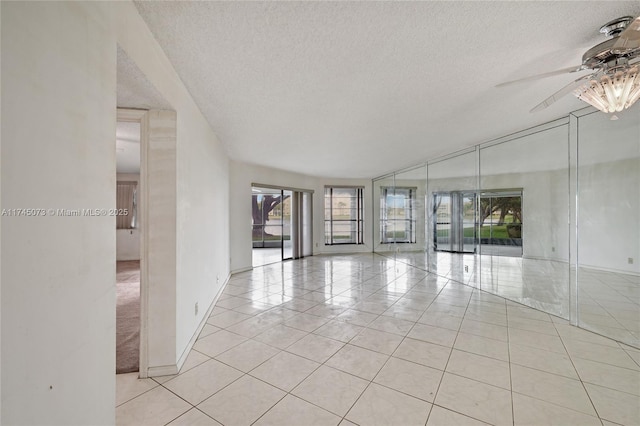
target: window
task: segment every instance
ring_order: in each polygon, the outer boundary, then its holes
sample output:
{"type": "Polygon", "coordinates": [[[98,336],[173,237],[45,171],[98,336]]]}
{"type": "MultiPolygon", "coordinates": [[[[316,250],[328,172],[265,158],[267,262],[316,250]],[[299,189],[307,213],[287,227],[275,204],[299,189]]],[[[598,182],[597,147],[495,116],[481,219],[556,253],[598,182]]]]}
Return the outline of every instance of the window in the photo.
{"type": "Polygon", "coordinates": [[[363,244],[363,187],[325,187],[325,244],[329,245],[338,244],[363,244]]]}
{"type": "Polygon", "coordinates": [[[381,200],[380,204],[381,208],[380,217],[381,243],[416,243],[416,221],[415,206],[416,188],[390,187],[383,187],[381,190],[381,200]]]}
{"type": "Polygon", "coordinates": [[[116,229],[132,229],[137,227],[137,182],[131,182],[117,181],[116,201],[116,205],[118,212],[116,219],[116,229]]]}

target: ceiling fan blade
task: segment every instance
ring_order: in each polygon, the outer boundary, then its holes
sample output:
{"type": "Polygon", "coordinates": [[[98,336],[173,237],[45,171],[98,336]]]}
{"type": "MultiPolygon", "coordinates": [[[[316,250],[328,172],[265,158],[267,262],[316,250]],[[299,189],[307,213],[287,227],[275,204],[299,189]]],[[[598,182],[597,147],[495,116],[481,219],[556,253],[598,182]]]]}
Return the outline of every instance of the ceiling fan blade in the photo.
{"type": "Polygon", "coordinates": [[[503,87],[514,84],[530,81],[532,81],[556,75],[572,73],[588,69],[583,67],[583,64],[578,66],[574,66],[545,73],[534,75],[511,81],[502,83],[495,86],[496,87],[503,87]]]}
{"type": "Polygon", "coordinates": [[[614,53],[618,54],[623,53],[629,50],[640,48],[640,16],[637,16],[620,34],[617,40],[611,48],[614,53]]]}
{"type": "Polygon", "coordinates": [[[574,90],[583,84],[585,80],[587,80],[592,77],[593,73],[579,78],[565,86],[561,89],[556,92],[536,106],[530,111],[532,113],[537,112],[546,108],[574,90]]]}

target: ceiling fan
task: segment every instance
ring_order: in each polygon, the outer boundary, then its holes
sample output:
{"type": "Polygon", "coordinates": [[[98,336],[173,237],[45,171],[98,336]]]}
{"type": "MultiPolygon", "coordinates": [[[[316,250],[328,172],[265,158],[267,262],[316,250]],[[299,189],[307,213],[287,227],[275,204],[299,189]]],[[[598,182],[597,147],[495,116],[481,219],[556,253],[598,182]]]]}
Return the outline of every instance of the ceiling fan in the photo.
{"type": "Polygon", "coordinates": [[[583,76],[570,83],[547,98],[531,110],[532,113],[544,109],[571,92],[578,98],[607,113],[618,112],[629,107],[640,98],[640,16],[636,17],[625,16],[608,22],[600,28],[600,32],[611,38],[593,47],[585,52],[580,65],[532,76],[500,84],[495,87],[501,87],[515,83],[530,81],[557,75],[588,70],[594,71],[593,73],[583,76]]]}

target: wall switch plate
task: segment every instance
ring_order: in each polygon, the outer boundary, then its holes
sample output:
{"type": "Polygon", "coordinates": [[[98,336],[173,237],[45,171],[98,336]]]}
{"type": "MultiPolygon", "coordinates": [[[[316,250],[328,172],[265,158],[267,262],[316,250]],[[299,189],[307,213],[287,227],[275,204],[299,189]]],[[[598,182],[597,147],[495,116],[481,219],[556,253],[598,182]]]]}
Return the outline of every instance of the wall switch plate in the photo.
{"type": "Polygon", "coordinates": [[[198,302],[196,302],[195,305],[195,314],[197,317],[199,309],[198,302]]]}
{"type": "Polygon", "coordinates": [[[634,263],[634,259],[630,257],[628,259],[628,264],[632,264],[634,263]]]}
{"type": "Polygon", "coordinates": [[[465,265],[464,268],[465,272],[469,272],[469,270],[468,265],[465,265]]]}

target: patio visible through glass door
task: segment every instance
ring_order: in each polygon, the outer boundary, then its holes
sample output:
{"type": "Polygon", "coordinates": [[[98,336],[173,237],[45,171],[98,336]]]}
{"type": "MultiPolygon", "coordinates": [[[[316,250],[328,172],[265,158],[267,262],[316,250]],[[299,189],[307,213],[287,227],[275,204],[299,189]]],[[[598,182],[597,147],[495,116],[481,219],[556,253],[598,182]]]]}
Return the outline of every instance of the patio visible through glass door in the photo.
{"type": "Polygon", "coordinates": [[[312,192],[257,186],[252,186],[252,266],[256,267],[289,259],[298,258],[312,254],[311,213],[312,192]]]}
{"type": "Polygon", "coordinates": [[[282,261],[283,239],[283,191],[279,189],[256,187],[252,187],[252,253],[253,257],[252,262],[253,266],[259,266],[271,263],[282,261]]]}
{"type": "Polygon", "coordinates": [[[451,192],[437,192],[433,194],[434,200],[434,243],[436,251],[442,251],[460,253],[471,253],[475,252],[476,240],[476,207],[475,209],[476,195],[472,192],[464,192],[455,191],[451,192]]]}

